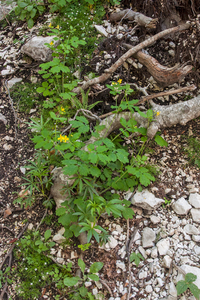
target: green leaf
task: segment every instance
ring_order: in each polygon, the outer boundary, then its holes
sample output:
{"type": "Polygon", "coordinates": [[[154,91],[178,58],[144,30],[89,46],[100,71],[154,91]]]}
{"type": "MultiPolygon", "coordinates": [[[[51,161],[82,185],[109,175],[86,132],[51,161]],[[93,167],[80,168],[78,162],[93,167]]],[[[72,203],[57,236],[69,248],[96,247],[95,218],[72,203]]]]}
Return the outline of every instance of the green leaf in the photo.
{"type": "Polygon", "coordinates": [[[178,281],[178,282],[176,286],[177,291],[177,295],[179,295],[183,293],[187,290],[189,286],[188,285],[185,281],[186,280],[182,280],[178,281]]]}
{"type": "Polygon", "coordinates": [[[65,207],[61,207],[56,210],[56,215],[59,216],[60,216],[66,213],[66,208],[65,207]]]}
{"type": "Polygon", "coordinates": [[[29,5],[28,4],[28,3],[18,1],[18,5],[20,8],[24,8],[29,5]]]}
{"type": "Polygon", "coordinates": [[[133,210],[130,208],[125,208],[122,212],[123,217],[127,220],[128,219],[132,219],[135,214],[133,210]]]}
{"type": "Polygon", "coordinates": [[[64,284],[67,286],[75,286],[78,282],[80,279],[77,275],[76,277],[65,277],[64,280],[64,284]]]}
{"type": "Polygon", "coordinates": [[[33,8],[30,14],[31,18],[33,19],[35,17],[37,10],[34,8],[33,8]]]}
{"type": "Polygon", "coordinates": [[[160,147],[166,146],[167,148],[168,144],[161,136],[157,135],[156,134],[155,139],[156,143],[160,146],[162,146],[160,147]]]}
{"type": "Polygon", "coordinates": [[[79,292],[81,296],[85,298],[85,296],[86,296],[88,291],[86,287],[85,286],[81,286],[79,289],[79,292]]]}
{"type": "Polygon", "coordinates": [[[28,5],[26,9],[28,9],[26,10],[30,12],[33,8],[33,5],[28,5]]]}
{"type": "Polygon", "coordinates": [[[83,274],[85,270],[85,268],[86,267],[84,261],[80,259],[78,259],[78,264],[83,274]]]}
{"type": "Polygon", "coordinates": [[[27,23],[28,24],[28,28],[31,29],[33,27],[34,23],[33,19],[31,18],[30,18],[27,23]]]}
{"type": "Polygon", "coordinates": [[[51,230],[49,229],[47,230],[46,231],[44,235],[46,241],[47,240],[50,238],[51,234],[51,230]]]}
{"type": "Polygon", "coordinates": [[[127,157],[128,157],[129,153],[127,152],[123,149],[118,149],[116,154],[118,159],[123,163],[128,163],[129,161],[127,157]]]}
{"type": "Polygon", "coordinates": [[[89,170],[92,176],[97,177],[99,177],[101,174],[101,172],[99,168],[95,166],[91,166],[89,170]]]}
{"type": "Polygon", "coordinates": [[[99,280],[99,276],[95,274],[89,274],[88,276],[91,280],[98,281],[99,280]]]}
{"type": "Polygon", "coordinates": [[[191,283],[189,284],[189,288],[192,294],[193,294],[195,298],[199,299],[200,294],[200,290],[199,289],[195,284],[191,283]]]}
{"type": "Polygon", "coordinates": [[[96,164],[97,163],[98,157],[96,153],[95,152],[91,152],[89,156],[89,159],[91,163],[96,164]]]}
{"type": "Polygon", "coordinates": [[[92,264],[89,271],[91,272],[89,273],[96,273],[100,270],[101,270],[104,264],[101,262],[96,262],[92,264]]]}
{"type": "Polygon", "coordinates": [[[197,278],[197,276],[192,273],[187,273],[185,276],[185,281],[188,283],[190,283],[196,280],[197,278]]]}
{"type": "Polygon", "coordinates": [[[70,176],[76,174],[78,171],[78,166],[76,165],[69,165],[63,168],[63,172],[65,175],[69,175],[70,176]]]}

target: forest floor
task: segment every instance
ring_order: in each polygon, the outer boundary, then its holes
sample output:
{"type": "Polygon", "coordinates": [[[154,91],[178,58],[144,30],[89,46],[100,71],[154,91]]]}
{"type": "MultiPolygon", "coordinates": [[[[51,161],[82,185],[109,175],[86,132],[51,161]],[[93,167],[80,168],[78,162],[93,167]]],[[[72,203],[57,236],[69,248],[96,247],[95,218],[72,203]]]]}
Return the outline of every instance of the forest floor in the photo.
{"type": "MultiPolygon", "coordinates": [[[[13,76],[22,78],[23,83],[30,82],[31,76],[42,80],[38,75],[39,63],[29,60],[22,62],[12,75],[1,76],[0,105],[0,111],[7,121],[6,125],[0,121],[0,214],[1,232],[0,253],[1,261],[9,250],[15,238],[21,231],[26,221],[34,228],[39,225],[46,211],[40,200],[32,206],[27,208],[12,203],[22,190],[21,184],[25,182],[23,178],[25,171],[24,167],[28,161],[33,159],[34,151],[34,145],[31,139],[31,133],[26,122],[30,122],[30,118],[37,117],[38,104],[27,112],[18,112],[16,125],[14,114],[20,104],[19,99],[14,99],[14,110],[12,106],[12,92],[10,98],[5,87],[5,79],[10,80],[13,76]]],[[[199,154],[194,141],[200,142],[200,119],[198,118],[189,122],[184,126],[179,125],[163,130],[162,136],[168,143],[168,147],[160,147],[151,140],[147,146],[148,162],[157,167],[160,171],[155,181],[148,188],[156,197],[173,201],[183,197],[187,198],[190,193],[200,193],[200,174],[198,165],[194,163],[199,154]],[[187,175],[182,176],[182,172],[187,175]]],[[[173,104],[194,97],[199,94],[200,85],[198,63],[195,59],[199,54],[193,50],[191,54],[190,49],[197,49],[197,45],[200,45],[200,31],[198,34],[192,30],[179,34],[175,41],[176,46],[175,57],[170,56],[167,45],[171,39],[162,39],[148,49],[149,53],[163,64],[169,67],[180,61],[184,63],[193,58],[194,67],[192,72],[179,84],[183,87],[189,84],[195,84],[198,88],[193,92],[185,93],[153,100],[160,105],[173,104]]],[[[121,259],[119,251],[126,242],[122,241],[113,249],[106,251],[100,247],[96,242],[92,240],[92,246],[83,253],[83,259],[87,266],[96,261],[104,262],[104,268],[101,274],[101,280],[107,283],[112,292],[113,299],[127,299],[128,270],[119,271],[116,266],[116,261],[121,259]],[[123,282],[123,290],[118,288],[123,282]]],[[[88,68],[99,76],[108,65],[102,55],[104,51],[111,54],[116,53],[116,59],[122,55],[123,50],[120,46],[121,42],[113,38],[105,39],[97,47],[89,64],[88,68]],[[102,63],[101,67],[97,73],[96,66],[98,60],[102,63]]],[[[144,66],[138,69],[121,67],[115,74],[116,78],[121,78],[123,82],[136,82],[141,87],[148,87],[150,75],[144,66]]],[[[105,91],[100,93],[93,87],[90,92],[89,101],[90,105],[97,101],[102,101],[92,111],[100,116],[111,111],[111,105],[115,104],[115,100],[111,96],[104,85],[105,91]]],[[[15,40],[16,34],[23,23],[6,26],[0,30],[1,43],[0,45],[1,51],[10,44],[10,39],[15,40]]],[[[66,247],[57,245],[56,251],[62,249],[62,257],[75,262],[80,254],[77,240],[73,239],[66,247]]],[[[49,227],[54,235],[59,231],[55,209],[47,211],[46,221],[39,226],[42,235],[49,227]]],[[[135,218],[129,221],[129,228],[138,227],[140,222],[140,233],[149,221],[149,217],[144,212],[138,211],[135,218]]],[[[123,235],[127,235],[127,222],[123,219],[109,218],[107,225],[111,233],[119,224],[123,230],[123,235]]],[[[136,286],[139,291],[132,299],[157,299],[156,296],[146,296],[141,282],[136,286]]],[[[38,299],[54,299],[54,287],[48,285],[38,299]]],[[[165,214],[167,219],[174,212],[170,205],[166,207],[159,208],[158,213],[165,214]]],[[[103,299],[109,299],[110,295],[108,288],[104,284],[102,288],[98,287],[103,293],[103,299]]],[[[15,285],[8,290],[13,299],[20,299],[15,294],[15,285]]],[[[5,60],[1,57],[0,71],[4,69],[5,60]]],[[[147,88],[148,93],[155,92],[155,86],[147,88]]],[[[137,269],[138,273],[148,262],[144,262],[137,269]]],[[[89,289],[94,292],[96,285],[92,284],[89,289]]],[[[139,38],[143,37],[140,29],[137,33],[139,38]]],[[[136,92],[135,97],[140,98],[142,93],[136,92]]],[[[18,61],[23,59],[22,54],[18,54],[18,61]]],[[[10,65],[15,66],[14,59],[10,65]]],[[[126,266],[128,261],[124,258],[126,266]]],[[[41,18],[41,24],[45,21],[41,18]]],[[[150,227],[155,228],[151,223],[150,227]]]]}

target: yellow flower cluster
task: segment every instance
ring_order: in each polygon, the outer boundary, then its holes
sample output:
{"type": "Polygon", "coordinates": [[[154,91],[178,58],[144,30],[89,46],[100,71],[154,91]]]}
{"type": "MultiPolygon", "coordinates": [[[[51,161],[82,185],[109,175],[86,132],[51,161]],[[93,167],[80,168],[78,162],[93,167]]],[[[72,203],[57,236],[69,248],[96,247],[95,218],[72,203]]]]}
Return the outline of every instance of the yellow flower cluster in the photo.
{"type": "Polygon", "coordinates": [[[49,44],[52,46],[54,44],[52,40],[49,44]]]}
{"type": "Polygon", "coordinates": [[[57,139],[61,142],[65,142],[66,143],[69,139],[66,135],[62,136],[60,133],[60,137],[57,139]]]}
{"type": "Polygon", "coordinates": [[[120,84],[122,83],[122,79],[118,79],[120,80],[116,81],[120,84]]]}
{"type": "MultiPolygon", "coordinates": [[[[53,27],[51,23],[47,26],[50,28],[53,27]]],[[[59,25],[58,25],[54,28],[59,29],[59,25]]]]}
{"type": "Polygon", "coordinates": [[[160,114],[159,110],[157,113],[156,111],[156,116],[159,116],[160,114]]]}
{"type": "Polygon", "coordinates": [[[116,82],[112,82],[112,85],[117,85],[117,83],[121,84],[122,83],[122,79],[120,79],[116,82]]]}

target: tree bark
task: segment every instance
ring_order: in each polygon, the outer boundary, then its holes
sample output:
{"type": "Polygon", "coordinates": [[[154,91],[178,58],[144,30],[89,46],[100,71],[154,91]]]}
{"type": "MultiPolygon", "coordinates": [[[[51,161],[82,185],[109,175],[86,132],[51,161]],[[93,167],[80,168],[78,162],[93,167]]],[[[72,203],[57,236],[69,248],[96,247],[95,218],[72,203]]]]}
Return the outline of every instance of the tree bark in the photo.
{"type": "MultiPolygon", "coordinates": [[[[160,86],[165,87],[175,83],[180,83],[185,76],[190,73],[193,67],[192,65],[180,66],[180,64],[177,64],[173,67],[169,68],[162,65],[154,58],[148,54],[145,53],[141,51],[136,52],[133,56],[138,59],[140,63],[147,67],[148,72],[153,76],[160,86]]],[[[126,48],[130,49],[134,47],[128,44],[123,44],[126,48]]],[[[131,60],[131,58],[128,59],[131,60]]]]}
{"type": "Polygon", "coordinates": [[[110,19],[111,22],[116,22],[121,20],[122,19],[127,19],[130,21],[135,21],[138,25],[143,26],[147,28],[156,28],[157,23],[158,21],[158,19],[153,19],[142,14],[143,13],[135,12],[129,9],[124,9],[126,10],[120,11],[116,13],[111,14],[110,19]]]}
{"type": "MultiPolygon", "coordinates": [[[[85,90],[91,86],[95,84],[104,82],[105,81],[110,77],[111,77],[112,73],[116,71],[118,67],[120,67],[128,58],[132,56],[137,52],[148,46],[152,44],[159,39],[169,34],[188,29],[191,25],[190,23],[187,23],[162,31],[146,40],[129,50],[116,61],[110,68],[105,70],[105,73],[100,76],[90,80],[85,83],[81,86],[81,89],[85,90]]],[[[80,94],[81,91],[79,87],[73,89],[73,92],[80,94]]]]}

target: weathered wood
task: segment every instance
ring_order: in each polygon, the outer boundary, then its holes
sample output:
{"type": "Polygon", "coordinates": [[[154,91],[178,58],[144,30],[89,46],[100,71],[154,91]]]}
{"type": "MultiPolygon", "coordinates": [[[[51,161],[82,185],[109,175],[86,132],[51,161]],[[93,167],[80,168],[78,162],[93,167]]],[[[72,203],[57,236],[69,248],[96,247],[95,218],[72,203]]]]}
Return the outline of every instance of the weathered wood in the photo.
{"type": "MultiPolygon", "coordinates": [[[[154,78],[158,83],[160,86],[165,87],[175,83],[180,83],[185,76],[190,73],[192,69],[192,65],[180,66],[180,64],[177,64],[173,67],[169,68],[162,65],[154,58],[148,54],[145,53],[141,51],[136,52],[133,56],[138,59],[140,63],[147,67],[148,71],[154,78]]],[[[133,48],[131,45],[127,44],[123,44],[125,47],[129,49],[133,48]]],[[[128,62],[132,62],[130,57],[128,62]]]]}
{"type": "Polygon", "coordinates": [[[116,22],[121,20],[122,19],[127,19],[131,21],[135,21],[138,25],[143,26],[147,28],[156,28],[156,27],[158,20],[159,19],[153,19],[142,14],[143,13],[135,12],[129,9],[127,9],[111,14],[110,19],[111,22],[116,22]]]}
{"type": "MultiPolygon", "coordinates": [[[[152,44],[159,39],[169,34],[188,29],[191,25],[190,23],[187,23],[162,31],[146,40],[129,50],[116,61],[110,68],[105,70],[105,73],[100,76],[90,80],[83,84],[81,87],[82,90],[85,90],[91,86],[95,84],[103,82],[107,80],[117,69],[119,67],[130,57],[134,55],[136,53],[146,47],[152,44]]],[[[79,87],[73,89],[73,92],[80,94],[81,91],[79,87]]]]}

